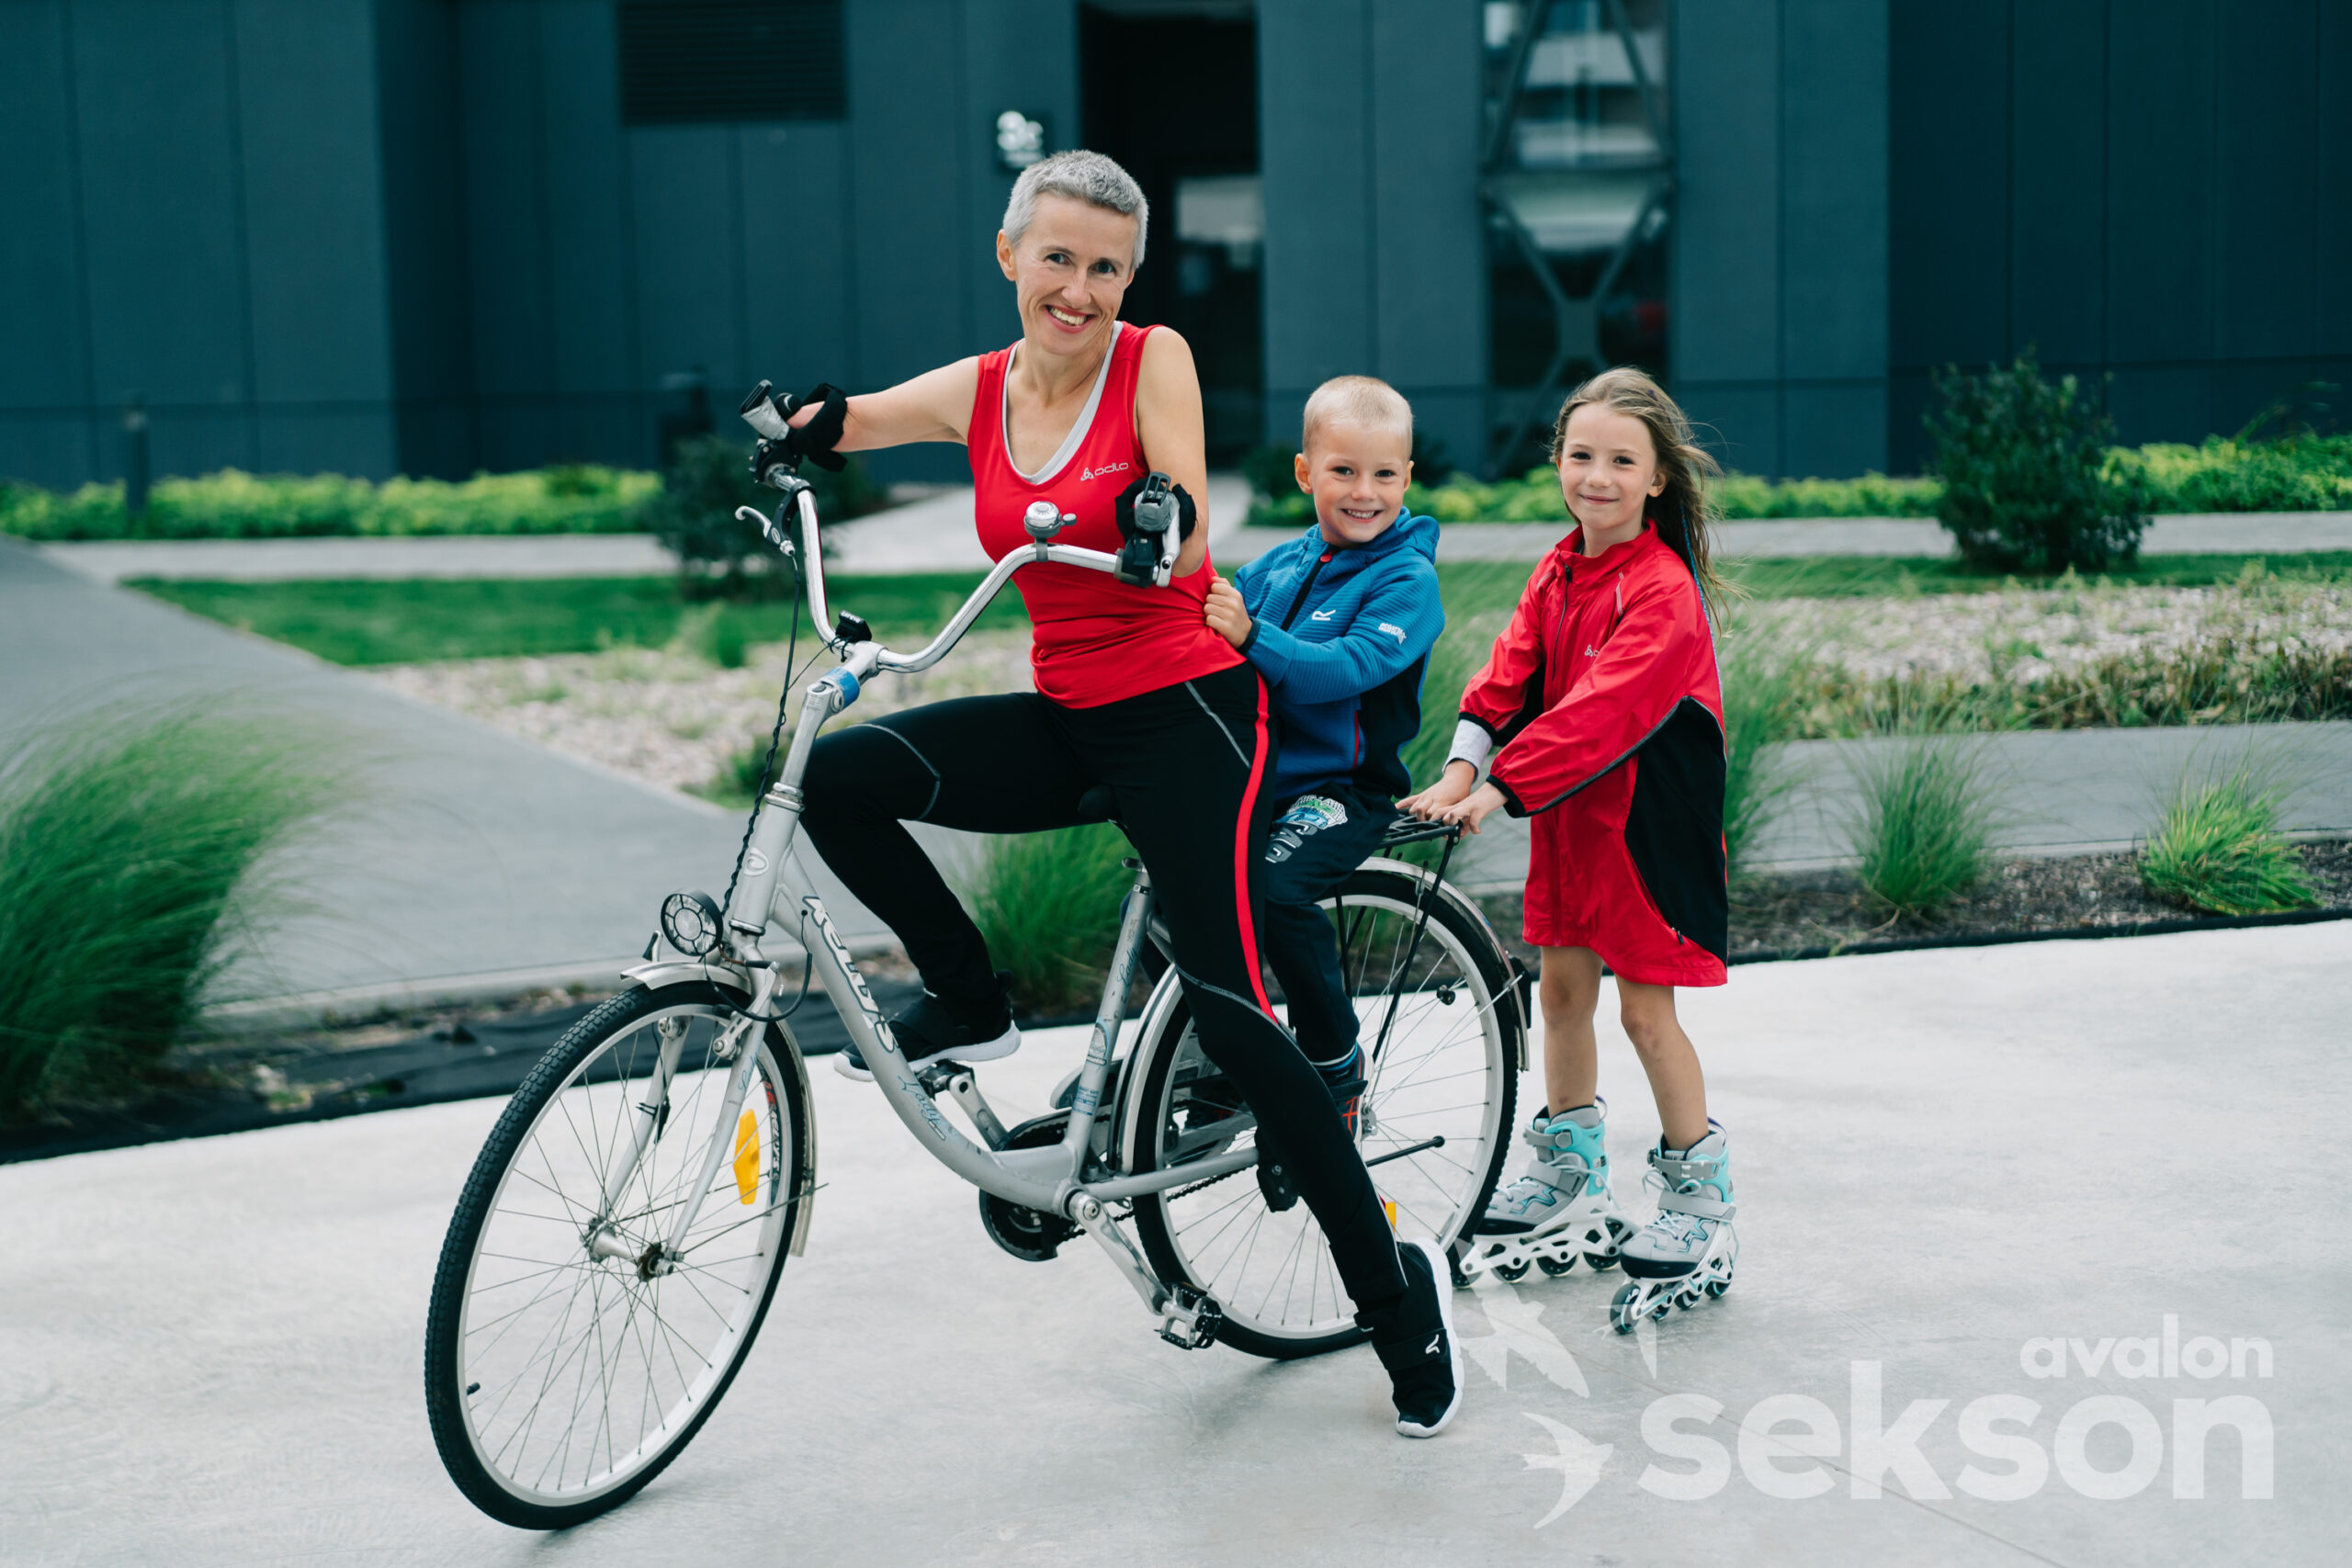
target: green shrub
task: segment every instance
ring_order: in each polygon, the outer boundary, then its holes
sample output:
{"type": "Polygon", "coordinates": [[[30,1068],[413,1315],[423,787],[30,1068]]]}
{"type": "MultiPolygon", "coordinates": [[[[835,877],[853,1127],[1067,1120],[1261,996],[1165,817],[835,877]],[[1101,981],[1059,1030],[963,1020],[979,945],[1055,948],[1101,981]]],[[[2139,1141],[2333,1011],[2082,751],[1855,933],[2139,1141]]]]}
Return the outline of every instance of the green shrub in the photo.
{"type": "MultiPolygon", "coordinates": [[[[1724,518],[1736,519],[1801,517],[1932,516],[1941,488],[1934,479],[1890,478],[1874,472],[1854,479],[1806,479],[1777,481],[1733,472],[1718,481],[1717,493],[1724,518]]],[[[1528,522],[1566,528],[1567,515],[1554,469],[1538,467],[1523,478],[1488,484],[1459,474],[1441,483],[1408,486],[1407,502],[1412,510],[1434,516],[1441,522],[1528,522]]],[[[1285,452],[1281,488],[1257,491],[1247,522],[1251,525],[1305,527],[1314,521],[1311,501],[1290,482],[1285,452]]]]}
{"type": "Polygon", "coordinates": [[[2206,784],[2195,784],[2185,773],[2165,807],[2157,831],[2138,852],[2138,871],[2143,885],[2153,897],[2190,909],[2226,916],[2242,916],[2312,907],[2316,900],[2313,887],[2302,871],[2291,847],[2278,832],[2278,818],[2287,789],[2249,761],[2206,784]]]}
{"type": "MultiPolygon", "coordinates": [[[[722,763],[718,773],[704,784],[691,787],[688,792],[724,807],[749,809],[761,784],[763,769],[769,753],[770,737],[766,732],[753,735],[744,748],[729,755],[722,763]]],[[[783,743],[789,745],[788,733],[783,743]]]]}
{"type": "Polygon", "coordinates": [[[1934,469],[1944,487],[1936,512],[1967,564],[1979,570],[2056,572],[2067,567],[2091,571],[2134,558],[2147,521],[2147,488],[2136,465],[2109,459],[2113,423],[2071,376],[2050,384],[2029,352],[2006,370],[1992,367],[1980,377],[1948,367],[1934,378],[1944,407],[1926,421],[1935,446],[1934,469]]]}
{"type": "Polygon", "coordinates": [[[17,739],[0,783],[0,1121],[40,1114],[67,1104],[131,1099],[155,1078],[163,1056],[270,889],[253,881],[256,868],[328,806],[339,784],[313,760],[324,750],[315,739],[279,725],[189,705],[158,711],[114,707],[17,739]]]}
{"type": "MultiPolygon", "coordinates": [[[[748,468],[749,442],[715,434],[688,439],[676,446],[676,468],[642,513],[643,523],[690,572],[714,574],[720,591],[738,596],[791,592],[794,579],[758,528],[735,517],[735,508],[747,505],[771,513],[780,499],[776,491],[755,485],[748,468]]],[[[871,480],[862,462],[853,455],[840,474],[830,473],[810,463],[802,471],[812,486],[820,521],[828,525],[865,514],[887,503],[887,494],[871,480]]]]}
{"type": "Polygon", "coordinates": [[[461,482],[397,478],[379,485],[342,476],[254,476],[231,468],[196,479],[165,479],[154,483],[147,511],[135,520],[126,513],[121,483],[86,485],[67,495],[22,485],[0,486],[0,531],[45,541],[134,538],[251,538],[334,536],[497,535],[628,532],[639,527],[639,513],[662,486],[656,476],[589,465],[502,475],[481,474],[461,482]]]}
{"type": "Polygon", "coordinates": [[[672,641],[673,648],[723,669],[740,669],[745,664],[749,639],[741,618],[722,603],[708,602],[685,608],[672,641]]]}
{"type": "Polygon", "coordinates": [[[1092,1010],[1116,939],[1120,902],[1132,879],[1120,862],[1133,852],[1122,832],[1108,824],[990,839],[970,897],[974,917],[996,964],[1012,971],[1013,998],[1024,1010],[1049,1015],[1092,1010]]]}
{"type": "Polygon", "coordinates": [[[1853,770],[1861,793],[1861,806],[1849,829],[1864,890],[1890,913],[1924,920],[1982,880],[1989,862],[1992,808],[1983,776],[1982,756],[1961,742],[1915,736],[1898,745],[1858,760],[1853,770]]]}
{"type": "Polygon", "coordinates": [[[2268,442],[2212,436],[2198,446],[2162,443],[2116,453],[2118,463],[2134,469],[2149,491],[2151,510],[2170,513],[2224,513],[2352,509],[2352,434],[2331,436],[2300,433],[2268,442]]]}

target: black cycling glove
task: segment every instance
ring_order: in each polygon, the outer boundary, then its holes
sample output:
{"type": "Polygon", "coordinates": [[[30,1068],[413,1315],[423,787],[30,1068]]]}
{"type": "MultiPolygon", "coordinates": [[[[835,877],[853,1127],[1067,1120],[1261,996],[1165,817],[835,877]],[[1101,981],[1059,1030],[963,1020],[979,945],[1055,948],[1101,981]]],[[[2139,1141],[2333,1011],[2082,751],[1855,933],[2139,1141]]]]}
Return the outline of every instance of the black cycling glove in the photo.
{"type": "MultiPolygon", "coordinates": [[[[1135,480],[1121,494],[1114,504],[1114,517],[1123,538],[1134,538],[1136,535],[1134,510],[1135,503],[1153,477],[1148,475],[1135,480]]],[[[1178,507],[1180,543],[1188,542],[1196,526],[1196,511],[1193,500],[1182,485],[1170,482],[1170,494],[1178,507]]]]}
{"type": "Polygon", "coordinates": [[[820,411],[804,425],[792,429],[781,443],[786,455],[792,462],[811,461],[828,471],[839,472],[845,467],[846,457],[834,450],[844,431],[847,395],[841,389],[821,381],[792,406],[791,412],[814,404],[820,411]]]}

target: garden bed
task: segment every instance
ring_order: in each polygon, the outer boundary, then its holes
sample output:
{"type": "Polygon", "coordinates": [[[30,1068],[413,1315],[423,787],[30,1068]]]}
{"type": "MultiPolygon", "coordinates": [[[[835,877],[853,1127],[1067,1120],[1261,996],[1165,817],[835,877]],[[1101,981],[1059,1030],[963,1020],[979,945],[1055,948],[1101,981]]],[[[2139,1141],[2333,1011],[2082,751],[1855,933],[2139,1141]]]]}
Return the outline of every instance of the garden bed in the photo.
{"type": "MultiPolygon", "coordinates": [[[[2223,920],[2153,898],[2141,886],[2132,852],[2063,857],[2000,856],[1984,883],[1951,902],[1932,921],[1894,917],[1872,904],[1851,871],[1744,875],[1732,887],[1731,956],[1733,964],[1905,948],[1971,945],[2064,937],[2095,937],[2271,923],[2298,915],[2223,920]]],[[[2295,846],[2296,856],[2317,892],[2319,917],[2352,917],[2352,841],[2319,840],[2295,846]]],[[[1505,943],[1532,968],[1537,953],[1521,940],[1521,897],[1512,893],[1481,900],[1505,943]]]]}

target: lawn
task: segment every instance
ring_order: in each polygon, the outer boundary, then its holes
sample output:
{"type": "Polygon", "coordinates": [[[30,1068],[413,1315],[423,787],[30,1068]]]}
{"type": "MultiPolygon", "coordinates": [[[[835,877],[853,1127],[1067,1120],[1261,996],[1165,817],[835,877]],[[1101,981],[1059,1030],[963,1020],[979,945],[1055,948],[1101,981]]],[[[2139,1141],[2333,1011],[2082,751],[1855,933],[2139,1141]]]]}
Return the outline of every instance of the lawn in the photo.
{"type": "MultiPolygon", "coordinates": [[[[671,577],[621,579],[348,581],[250,583],[141,581],[130,586],[216,620],[300,647],[338,664],[366,665],[454,659],[586,652],[615,646],[661,647],[675,636],[685,607],[671,577]]],[[[1879,598],[1991,591],[2012,585],[2008,580],[1972,574],[1945,559],[1824,556],[1736,562],[1725,573],[1755,598],[1879,598]]],[[[929,637],[979,581],[979,573],[829,578],[831,604],[865,615],[883,638],[907,644],[929,637]]],[[[2352,581],[2352,551],[2267,558],[2235,555],[2153,556],[2124,570],[2079,580],[2070,586],[2195,586],[2236,583],[2251,559],[2265,559],[2272,575],[2292,581],[2352,581]]],[[[1463,562],[1441,568],[1448,611],[1456,617],[1510,607],[1532,568],[1524,562],[1463,562]]],[[[791,603],[728,604],[721,611],[751,643],[780,641],[789,633],[791,603]]],[[[1007,591],[981,615],[979,626],[1003,628],[1023,624],[1017,593],[1007,591]]]]}
{"type": "MultiPolygon", "coordinates": [[[[218,621],[299,647],[337,664],[371,665],[444,660],[586,652],[616,646],[660,647],[675,636],[686,607],[672,577],[615,579],[310,581],[257,583],[140,581],[129,585],[218,621]]],[[[980,580],[978,573],[828,578],[831,605],[864,615],[885,640],[914,641],[934,632],[980,580]]],[[[748,643],[783,641],[790,631],[794,605],[781,602],[725,604],[720,615],[737,623],[748,643]]],[[[978,626],[1002,627],[1022,624],[1018,595],[1008,591],[982,614],[978,626]]]]}

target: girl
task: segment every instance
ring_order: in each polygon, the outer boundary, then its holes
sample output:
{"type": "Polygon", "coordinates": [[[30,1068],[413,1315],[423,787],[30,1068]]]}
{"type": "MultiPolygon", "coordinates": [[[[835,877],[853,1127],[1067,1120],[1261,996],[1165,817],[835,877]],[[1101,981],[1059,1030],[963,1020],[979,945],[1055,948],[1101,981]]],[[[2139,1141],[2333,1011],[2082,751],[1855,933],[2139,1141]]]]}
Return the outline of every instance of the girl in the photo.
{"type": "Polygon", "coordinates": [[[1441,781],[1398,805],[1427,819],[1461,823],[1473,832],[1493,809],[1533,818],[1523,937],[1540,949],[1546,1102],[1525,1136],[1538,1152],[1527,1176],[1497,1192],[1465,1269],[1494,1263],[1517,1275],[1532,1258],[1561,1273],[1580,1249],[1602,1262],[1620,1240],[1628,1284],[1611,1310],[1621,1332],[1672,1297],[1690,1303],[1729,1285],[1736,1248],[1732,1184],[1724,1134],[1708,1117],[1700,1063],[1676,1016],[1674,987],[1724,983],[1728,908],[1722,815],[1725,769],[1719,683],[1703,591],[1720,588],[1710,563],[1706,477],[1717,470],[1679,408],[1645,373],[1621,367],[1591,378],[1566,400],[1554,428],[1553,456],[1575,528],[1533,571],[1510,626],[1464,694],[1458,731],[1441,781]],[[1593,1021],[1604,963],[1616,977],[1622,1021],[1651,1083],[1665,1133],[1648,1160],[1666,1184],[1657,1217],[1634,1235],[1609,1194],[1593,1021]]]}

